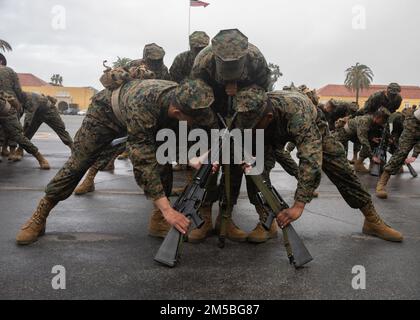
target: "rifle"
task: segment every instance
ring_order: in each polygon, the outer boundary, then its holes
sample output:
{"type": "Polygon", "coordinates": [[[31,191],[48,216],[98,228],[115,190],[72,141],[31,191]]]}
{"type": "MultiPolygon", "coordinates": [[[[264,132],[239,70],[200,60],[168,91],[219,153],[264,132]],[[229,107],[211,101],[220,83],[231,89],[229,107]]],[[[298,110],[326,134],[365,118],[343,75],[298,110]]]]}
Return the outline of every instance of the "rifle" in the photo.
{"type": "MultiPolygon", "coordinates": [[[[232,199],[231,170],[231,164],[223,165],[224,179],[224,192],[221,193],[220,205],[221,219],[218,246],[222,250],[225,246],[226,239],[227,233],[227,226],[228,222],[232,215],[233,209],[232,199]]],[[[217,113],[218,118],[224,126],[226,131],[230,129],[228,128],[232,128],[234,118],[231,117],[233,113],[234,107],[234,97],[228,97],[228,108],[226,118],[226,123],[221,114],[217,113]]]]}
{"type": "Polygon", "coordinates": [[[412,166],[411,164],[407,164],[407,166],[409,170],[409,171],[413,178],[417,178],[418,176],[418,174],[412,166]]]}
{"type": "MultiPolygon", "coordinates": [[[[270,229],[272,224],[277,217],[277,214],[285,209],[289,208],[288,204],[285,202],[275,188],[265,181],[261,175],[249,175],[259,192],[257,195],[257,199],[268,214],[267,220],[262,224],[266,230],[270,229]]],[[[293,264],[296,269],[303,267],[306,264],[313,260],[313,258],[294,228],[290,223],[288,226],[282,229],[284,243],[288,256],[290,264],[293,264]]],[[[220,115],[218,115],[225,128],[227,128],[226,124],[223,120],[220,115]]],[[[244,150],[245,157],[247,157],[247,152],[244,150]]]]}
{"type": "MultiPolygon", "coordinates": [[[[193,182],[188,186],[177,200],[173,207],[177,211],[183,214],[191,220],[192,224],[189,232],[196,228],[201,228],[204,223],[199,213],[199,210],[205,198],[207,181],[212,173],[213,166],[211,159],[218,159],[221,149],[229,138],[230,140],[230,133],[227,127],[220,138],[221,142],[219,149],[215,150],[213,155],[210,149],[207,164],[203,164],[194,177],[193,182]]],[[[169,267],[175,267],[179,259],[182,246],[182,244],[187,237],[182,235],[176,228],[172,227],[165,238],[154,259],[156,261],[169,267]]]]}
{"type": "Polygon", "coordinates": [[[381,139],[380,145],[374,149],[374,156],[380,159],[381,164],[375,163],[373,163],[370,170],[370,175],[373,176],[379,177],[383,171],[383,168],[387,161],[387,141],[389,130],[389,123],[387,123],[383,131],[383,133],[381,139]]]}

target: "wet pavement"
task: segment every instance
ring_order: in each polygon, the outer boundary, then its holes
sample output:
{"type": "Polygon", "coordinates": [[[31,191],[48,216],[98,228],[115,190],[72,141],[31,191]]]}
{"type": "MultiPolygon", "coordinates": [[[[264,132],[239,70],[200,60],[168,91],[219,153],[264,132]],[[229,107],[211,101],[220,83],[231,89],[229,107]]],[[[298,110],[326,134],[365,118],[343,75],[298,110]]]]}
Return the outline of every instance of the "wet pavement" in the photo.
{"type": "MultiPolygon", "coordinates": [[[[296,270],[289,265],[281,237],[261,245],[228,242],[224,250],[217,248],[217,238],[213,237],[199,245],[185,244],[180,265],[171,270],[154,263],[153,258],[162,241],[147,236],[148,220],[151,206],[135,183],[129,161],[116,161],[115,173],[100,173],[96,180],[96,192],[82,197],[73,196],[56,207],[49,218],[46,235],[39,242],[27,247],[18,247],[14,240],[17,231],[32,213],[43,193],[43,189],[67,158],[69,152],[48,127],[43,126],[33,140],[51,163],[52,171],[39,171],[36,160],[26,154],[22,163],[10,164],[4,157],[0,170],[0,299],[420,299],[420,178],[412,179],[408,172],[393,179],[390,184],[391,198],[385,201],[374,198],[375,204],[386,221],[405,235],[405,242],[401,244],[390,243],[362,235],[361,231],[363,219],[360,213],[348,207],[330,181],[324,175],[320,189],[320,198],[312,202],[295,226],[314,258],[304,269],[296,270]],[[52,268],[59,265],[66,269],[66,290],[52,289],[52,268]],[[363,266],[366,271],[366,290],[356,290],[352,288],[353,266],[363,266]]],[[[257,223],[257,215],[247,200],[246,191],[242,190],[239,204],[235,209],[234,216],[237,224],[247,231],[251,231],[257,223]]],[[[277,166],[272,175],[273,183],[288,202],[292,202],[296,181],[277,166]]],[[[72,136],[80,125],[82,118],[77,116],[64,117],[72,136]]],[[[365,176],[361,178],[372,193],[376,182],[373,177],[365,176]]],[[[414,166],[420,173],[420,160],[414,166]]],[[[176,183],[182,185],[182,177],[178,177],[176,183]]]]}

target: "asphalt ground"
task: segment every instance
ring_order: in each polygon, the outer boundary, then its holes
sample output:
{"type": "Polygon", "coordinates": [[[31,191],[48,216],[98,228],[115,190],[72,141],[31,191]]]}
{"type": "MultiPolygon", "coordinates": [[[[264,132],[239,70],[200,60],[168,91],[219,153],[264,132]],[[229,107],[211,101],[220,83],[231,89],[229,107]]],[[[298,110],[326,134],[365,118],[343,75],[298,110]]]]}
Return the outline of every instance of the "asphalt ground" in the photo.
{"type": "MultiPolygon", "coordinates": [[[[52,165],[52,171],[39,171],[36,160],[27,154],[21,163],[8,163],[4,157],[0,170],[0,299],[286,299],[420,299],[420,178],[412,179],[408,172],[393,178],[390,184],[390,199],[385,201],[374,198],[376,206],[386,222],[405,234],[405,240],[401,245],[362,235],[363,215],[348,207],[332,183],[324,175],[320,188],[320,198],[313,201],[295,227],[315,259],[304,268],[298,271],[289,265],[281,237],[260,245],[228,242],[224,250],[217,248],[217,238],[213,237],[198,245],[184,244],[181,263],[171,270],[152,261],[162,241],[148,236],[147,231],[149,216],[152,206],[135,183],[129,161],[117,161],[114,173],[100,172],[96,180],[96,192],[82,197],[73,196],[56,207],[49,218],[46,235],[36,243],[27,247],[17,247],[14,239],[21,225],[29,218],[41,197],[45,186],[67,159],[69,151],[49,128],[42,126],[34,141],[52,165]],[[354,266],[362,266],[366,272],[366,290],[355,290],[351,284],[356,275],[352,273],[354,266]],[[65,267],[66,290],[54,290],[52,284],[55,276],[52,272],[55,265],[65,267]]],[[[238,225],[247,231],[251,231],[259,220],[248,200],[244,187],[238,205],[235,209],[234,218],[238,225]]],[[[296,181],[277,166],[272,175],[273,183],[286,200],[292,204],[296,181]]],[[[66,116],[65,121],[73,136],[83,119],[78,116],[66,116]]],[[[362,176],[363,181],[373,194],[376,181],[372,176],[362,176]]],[[[176,185],[183,185],[183,176],[176,175],[176,185]]],[[[420,172],[420,161],[413,166],[420,172]]],[[[213,208],[214,219],[218,211],[213,208]]]]}

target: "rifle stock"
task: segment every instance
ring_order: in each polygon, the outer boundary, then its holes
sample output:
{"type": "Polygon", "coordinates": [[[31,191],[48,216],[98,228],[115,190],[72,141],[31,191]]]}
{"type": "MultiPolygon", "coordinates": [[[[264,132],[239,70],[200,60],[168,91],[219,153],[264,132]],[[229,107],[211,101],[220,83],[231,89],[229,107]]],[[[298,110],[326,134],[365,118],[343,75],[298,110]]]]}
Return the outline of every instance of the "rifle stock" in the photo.
{"type": "MultiPolygon", "coordinates": [[[[283,210],[289,208],[288,204],[285,202],[274,187],[268,186],[261,176],[251,176],[251,178],[259,190],[257,197],[260,203],[269,215],[263,225],[266,230],[269,230],[272,224],[276,218],[278,213],[283,210]]],[[[297,269],[302,267],[306,264],[313,260],[313,258],[294,228],[291,224],[290,225],[282,229],[285,247],[288,255],[289,261],[297,269]]]]}
{"type": "Polygon", "coordinates": [[[411,164],[407,164],[407,166],[409,170],[409,171],[413,178],[417,178],[418,176],[418,174],[412,166],[411,164]]]}

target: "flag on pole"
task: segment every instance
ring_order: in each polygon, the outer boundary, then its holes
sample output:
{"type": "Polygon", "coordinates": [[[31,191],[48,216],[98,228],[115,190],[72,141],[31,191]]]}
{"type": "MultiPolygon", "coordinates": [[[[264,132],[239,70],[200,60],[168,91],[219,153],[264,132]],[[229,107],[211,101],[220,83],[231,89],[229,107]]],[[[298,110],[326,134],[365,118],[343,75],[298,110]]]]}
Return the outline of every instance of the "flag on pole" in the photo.
{"type": "Polygon", "coordinates": [[[190,6],[193,7],[206,7],[210,4],[208,3],[203,1],[195,0],[190,0],[190,6]]]}

